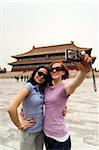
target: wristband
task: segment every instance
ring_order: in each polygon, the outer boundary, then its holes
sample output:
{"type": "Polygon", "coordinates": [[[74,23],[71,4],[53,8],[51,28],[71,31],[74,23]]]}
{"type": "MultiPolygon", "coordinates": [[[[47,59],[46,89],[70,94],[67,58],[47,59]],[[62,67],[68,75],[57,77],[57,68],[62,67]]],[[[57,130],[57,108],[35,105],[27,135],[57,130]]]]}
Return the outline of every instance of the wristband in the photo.
{"type": "Polygon", "coordinates": [[[24,131],[24,127],[22,126],[20,130],[23,131],[24,131]]]}

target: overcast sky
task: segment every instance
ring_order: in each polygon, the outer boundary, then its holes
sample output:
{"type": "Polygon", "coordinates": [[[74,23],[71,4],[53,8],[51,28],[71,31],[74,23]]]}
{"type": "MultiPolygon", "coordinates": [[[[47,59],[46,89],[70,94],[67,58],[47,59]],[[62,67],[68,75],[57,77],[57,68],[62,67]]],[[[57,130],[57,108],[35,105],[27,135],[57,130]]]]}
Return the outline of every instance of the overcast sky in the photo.
{"type": "Polygon", "coordinates": [[[16,60],[10,57],[14,55],[22,53],[27,52],[32,49],[33,45],[35,45],[35,47],[53,45],[71,43],[69,42],[74,41],[75,45],[82,47],[92,48],[93,50],[93,55],[96,55],[97,57],[94,67],[95,67],[99,68],[99,41],[98,43],[99,35],[98,33],[99,23],[98,19],[99,15],[99,1],[97,0],[62,0],[10,0],[4,1],[6,0],[0,0],[0,67],[2,68],[6,67],[9,71],[12,68],[6,63],[11,62],[16,60]]]}

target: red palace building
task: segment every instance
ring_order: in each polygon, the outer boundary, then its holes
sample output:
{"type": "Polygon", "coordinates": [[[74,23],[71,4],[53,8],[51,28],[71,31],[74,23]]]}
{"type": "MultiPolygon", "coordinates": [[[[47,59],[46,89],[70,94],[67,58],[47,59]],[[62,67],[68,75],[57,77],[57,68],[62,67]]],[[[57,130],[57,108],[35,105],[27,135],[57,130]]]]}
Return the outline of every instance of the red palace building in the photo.
{"type": "Polygon", "coordinates": [[[67,44],[55,45],[40,47],[35,47],[33,46],[32,50],[28,51],[28,52],[13,56],[10,56],[16,59],[16,61],[15,62],[7,63],[12,66],[12,70],[11,70],[12,72],[17,71],[21,71],[25,72],[26,71],[30,71],[34,69],[36,67],[41,65],[45,65],[45,66],[51,63],[52,61],[59,60],[65,63],[69,70],[70,69],[76,69],[78,68],[69,61],[65,59],[65,51],[69,49],[70,50],[74,50],[74,51],[78,50],[81,51],[85,51],[89,54],[91,54],[92,48],[84,48],[76,46],[72,40],[71,43],[67,44]]]}

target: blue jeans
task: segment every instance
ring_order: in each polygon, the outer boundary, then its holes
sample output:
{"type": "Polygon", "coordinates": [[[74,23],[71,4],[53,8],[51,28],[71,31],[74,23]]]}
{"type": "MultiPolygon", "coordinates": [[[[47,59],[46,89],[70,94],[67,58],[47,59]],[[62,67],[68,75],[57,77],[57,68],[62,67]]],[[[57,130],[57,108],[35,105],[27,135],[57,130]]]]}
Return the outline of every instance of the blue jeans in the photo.
{"type": "Polygon", "coordinates": [[[69,135],[69,138],[64,142],[59,142],[53,139],[48,137],[45,135],[44,136],[45,144],[46,150],[71,150],[71,140],[69,135]]]}

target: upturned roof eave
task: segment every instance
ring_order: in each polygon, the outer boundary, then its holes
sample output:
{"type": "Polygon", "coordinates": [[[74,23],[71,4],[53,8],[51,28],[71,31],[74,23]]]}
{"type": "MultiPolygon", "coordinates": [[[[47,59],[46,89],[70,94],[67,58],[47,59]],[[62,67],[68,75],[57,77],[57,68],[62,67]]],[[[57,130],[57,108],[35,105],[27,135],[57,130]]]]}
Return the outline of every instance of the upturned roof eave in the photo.
{"type": "MultiPolygon", "coordinates": [[[[10,56],[17,59],[20,58],[29,57],[42,55],[46,55],[49,54],[47,55],[53,54],[57,54],[65,52],[65,47],[64,50],[58,51],[53,51],[49,52],[51,51],[45,52],[37,52],[35,53],[31,52],[33,53],[28,52],[27,54],[23,54],[12,56],[10,56]]],[[[92,50],[92,48],[83,48],[77,47],[74,49],[71,50],[79,50],[81,51],[86,50],[84,51],[88,50],[92,50]]],[[[67,49],[68,49],[68,48],[67,47],[67,49]]]]}
{"type": "Polygon", "coordinates": [[[82,51],[83,50],[88,50],[93,48],[85,48],[79,47],[74,44],[74,41],[71,41],[71,43],[63,44],[53,45],[47,46],[37,47],[33,46],[33,48],[29,51],[21,54],[10,56],[17,59],[19,58],[30,57],[30,56],[43,55],[50,54],[48,55],[52,54],[61,53],[65,51],[66,49],[70,49],[77,50],[77,49],[82,51]]]}

